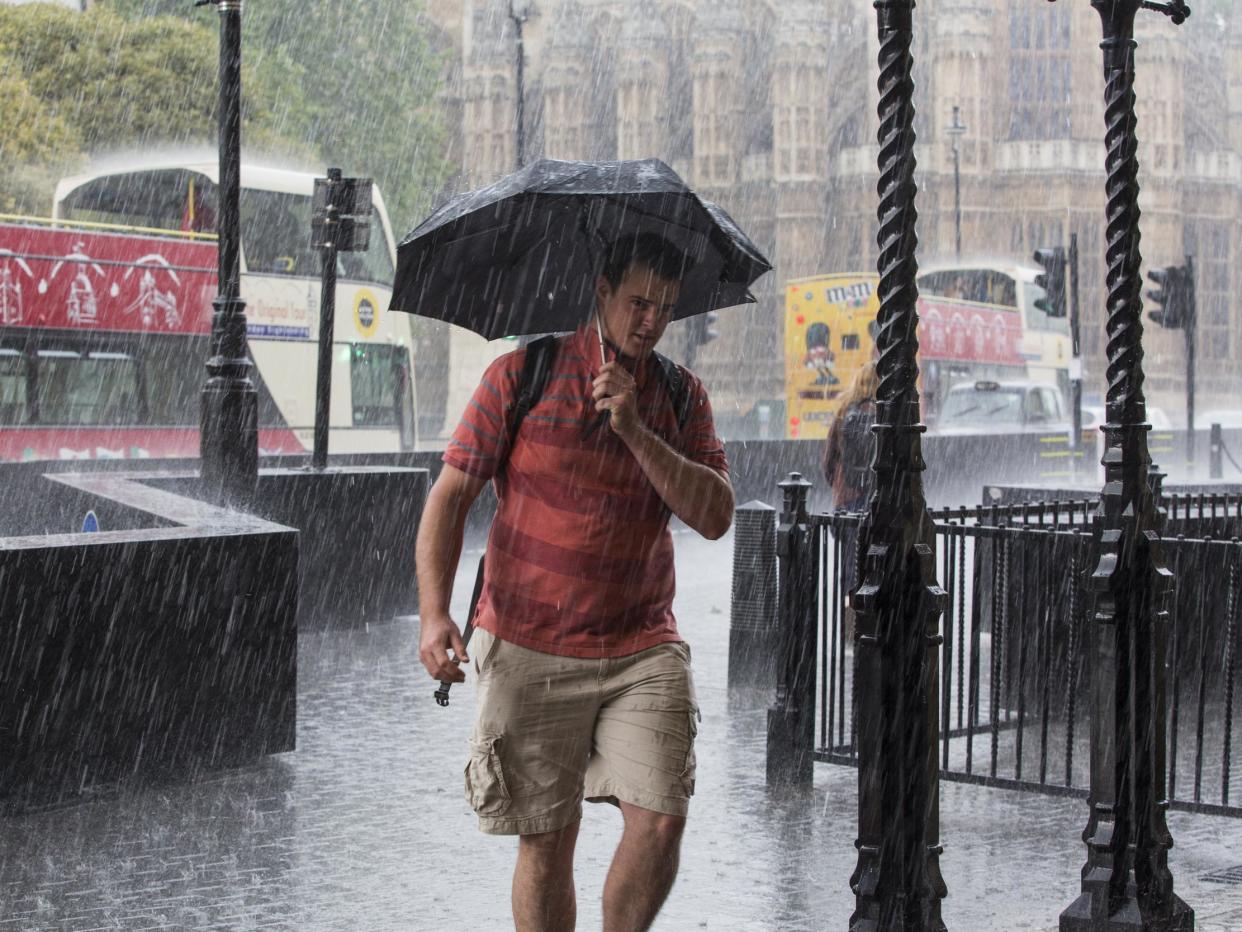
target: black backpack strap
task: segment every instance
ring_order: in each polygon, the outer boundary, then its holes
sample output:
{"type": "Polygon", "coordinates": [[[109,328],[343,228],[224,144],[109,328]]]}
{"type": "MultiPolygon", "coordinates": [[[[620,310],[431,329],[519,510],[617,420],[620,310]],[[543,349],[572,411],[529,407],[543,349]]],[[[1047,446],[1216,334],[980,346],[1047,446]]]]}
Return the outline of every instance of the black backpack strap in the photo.
{"type": "Polygon", "coordinates": [[[678,431],[683,430],[689,418],[692,399],[686,371],[667,357],[657,352],[653,352],[653,358],[657,363],[664,383],[675,413],[678,431]]]}
{"type": "Polygon", "coordinates": [[[497,467],[497,473],[503,467],[516,440],[521,423],[532,408],[538,403],[544,392],[554,364],[558,346],[556,335],[548,335],[535,340],[525,348],[525,355],[515,398],[508,416],[508,431],[497,467]]]}

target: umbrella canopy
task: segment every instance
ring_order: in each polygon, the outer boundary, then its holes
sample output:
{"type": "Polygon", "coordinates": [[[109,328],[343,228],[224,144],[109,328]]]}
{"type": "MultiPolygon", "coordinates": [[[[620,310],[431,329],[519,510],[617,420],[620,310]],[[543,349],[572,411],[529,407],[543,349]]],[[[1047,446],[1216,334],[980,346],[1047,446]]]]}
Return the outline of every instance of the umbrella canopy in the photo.
{"type": "Polygon", "coordinates": [[[659,234],[683,251],[695,264],[683,283],[674,319],[754,301],[748,287],[772,266],[722,208],[700,199],[671,168],[657,159],[587,163],[542,159],[491,185],[450,199],[400,242],[391,308],[461,325],[489,339],[576,329],[594,308],[594,287],[607,247],[621,237],[646,232],[659,234]]]}

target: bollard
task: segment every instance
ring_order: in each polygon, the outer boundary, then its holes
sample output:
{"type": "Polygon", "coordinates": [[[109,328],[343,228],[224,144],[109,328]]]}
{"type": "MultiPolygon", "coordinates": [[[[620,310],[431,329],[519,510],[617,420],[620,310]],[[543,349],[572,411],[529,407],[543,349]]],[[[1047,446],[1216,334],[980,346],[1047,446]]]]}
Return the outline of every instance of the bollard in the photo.
{"type": "Polygon", "coordinates": [[[727,682],[729,689],[769,686],[776,678],[776,651],[777,571],[775,509],[767,503],[752,501],[735,509],[733,566],[727,682]]]}
{"type": "Polygon", "coordinates": [[[777,535],[777,553],[779,560],[778,628],[776,641],[777,697],[768,714],[766,778],[769,787],[811,787],[813,781],[814,745],[816,636],[814,602],[815,582],[813,556],[815,538],[807,524],[806,501],[811,484],[794,471],[780,486],[784,494],[784,506],[777,535]]]}
{"type": "Polygon", "coordinates": [[[1210,479],[1223,479],[1223,441],[1221,425],[1215,423],[1210,426],[1209,452],[1210,456],[1209,463],[1210,479]]]}

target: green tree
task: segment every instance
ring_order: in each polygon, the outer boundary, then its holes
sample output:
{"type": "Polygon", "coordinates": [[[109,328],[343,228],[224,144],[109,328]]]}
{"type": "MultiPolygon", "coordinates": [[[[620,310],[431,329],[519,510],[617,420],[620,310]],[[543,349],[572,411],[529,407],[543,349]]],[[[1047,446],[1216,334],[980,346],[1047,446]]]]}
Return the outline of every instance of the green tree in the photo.
{"type": "MultiPolygon", "coordinates": [[[[5,171],[0,186],[10,201],[45,210],[51,201],[48,180],[89,154],[166,145],[201,145],[214,143],[218,46],[215,25],[167,15],[130,20],[98,4],[83,14],[47,4],[0,6],[0,60],[5,88],[0,109],[7,118],[5,171]],[[28,189],[31,184],[46,185],[41,191],[28,189]]],[[[247,84],[246,133],[268,150],[305,157],[310,151],[303,141],[309,116],[299,100],[296,69],[260,66],[244,68],[243,79],[247,84]]]]}
{"type": "Polygon", "coordinates": [[[6,167],[0,174],[0,211],[12,213],[44,213],[50,208],[53,186],[56,176],[79,166],[81,141],[75,129],[57,115],[48,111],[29,85],[15,62],[10,57],[0,56],[0,123],[6,130],[0,137],[0,164],[6,167]]]}
{"type": "MultiPolygon", "coordinates": [[[[347,174],[370,175],[379,183],[398,234],[408,228],[426,212],[449,170],[444,157],[446,134],[436,96],[445,60],[435,49],[431,27],[418,0],[369,0],[345,4],[337,0],[303,0],[297,3],[254,3],[246,5],[243,22],[243,61],[252,63],[262,86],[275,87],[279,80],[295,90],[264,101],[266,125],[278,130],[278,139],[297,142],[319,157],[316,166],[339,165],[347,174]]],[[[175,16],[215,25],[215,16],[193,7],[189,0],[100,0],[137,23],[150,16],[175,16]]],[[[249,102],[255,92],[248,86],[244,92],[249,102]]]]}

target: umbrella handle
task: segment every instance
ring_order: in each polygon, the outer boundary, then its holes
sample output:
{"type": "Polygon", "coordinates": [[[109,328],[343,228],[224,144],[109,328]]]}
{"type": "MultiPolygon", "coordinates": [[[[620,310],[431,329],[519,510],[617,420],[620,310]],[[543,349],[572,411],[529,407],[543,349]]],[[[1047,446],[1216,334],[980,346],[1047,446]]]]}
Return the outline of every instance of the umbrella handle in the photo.
{"type": "MultiPolygon", "coordinates": [[[[485,554],[480,559],[477,571],[469,609],[468,619],[462,633],[463,648],[467,647],[474,629],[473,621],[482,589],[485,570],[485,554]]],[[[450,681],[440,681],[439,688],[433,693],[438,706],[447,707],[449,703],[449,691],[452,685],[450,681]]]]}
{"type": "Polygon", "coordinates": [[[597,307],[595,315],[596,326],[600,351],[601,357],[601,366],[607,363],[604,337],[602,331],[602,324],[600,314],[597,307]]]}
{"type": "MultiPolygon", "coordinates": [[[[451,681],[443,680],[439,682],[439,687],[434,693],[434,697],[438,705],[446,708],[449,704],[449,691],[452,685],[451,681]]],[[[467,622],[462,634],[463,648],[467,647],[474,629],[472,622],[467,622]]]]}

